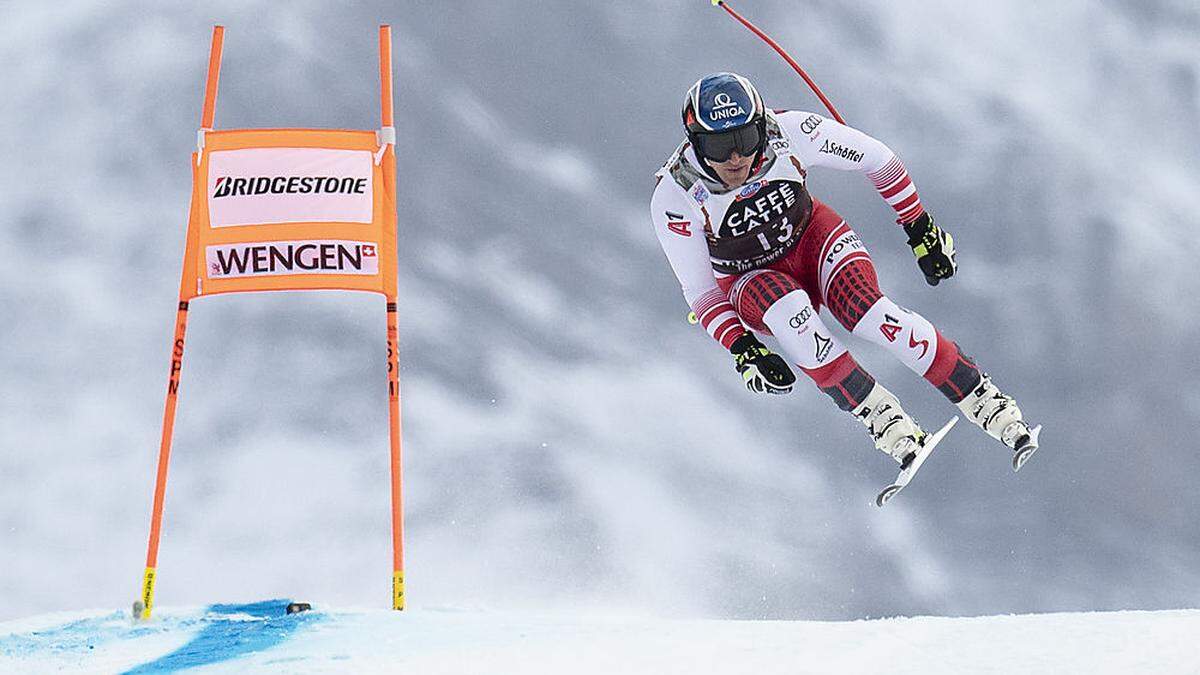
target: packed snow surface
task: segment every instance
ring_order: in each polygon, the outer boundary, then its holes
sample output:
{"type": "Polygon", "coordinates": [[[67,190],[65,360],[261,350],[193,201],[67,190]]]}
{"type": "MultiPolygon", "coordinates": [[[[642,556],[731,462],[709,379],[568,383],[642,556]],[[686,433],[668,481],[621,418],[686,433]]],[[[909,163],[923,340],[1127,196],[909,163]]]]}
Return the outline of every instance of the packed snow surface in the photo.
{"type": "Polygon", "coordinates": [[[380,673],[656,673],[921,673],[1200,673],[1200,653],[1193,640],[1200,631],[1200,610],[1070,613],[962,618],[930,617],[880,619],[849,622],[682,620],[440,610],[407,611],[316,609],[286,616],[286,599],[253,603],[159,610],[150,622],[134,623],[124,611],[62,613],[0,623],[0,672],[103,672],[144,673],[196,668],[199,672],[380,673]]]}

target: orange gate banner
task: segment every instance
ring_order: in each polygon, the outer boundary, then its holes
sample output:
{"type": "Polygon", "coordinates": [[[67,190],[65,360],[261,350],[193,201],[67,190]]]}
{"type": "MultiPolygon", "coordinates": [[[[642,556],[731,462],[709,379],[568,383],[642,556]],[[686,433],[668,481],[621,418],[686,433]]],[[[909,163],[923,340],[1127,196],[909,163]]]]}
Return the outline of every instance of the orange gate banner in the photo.
{"type": "Polygon", "coordinates": [[[397,257],[394,162],[384,161],[390,139],[376,131],[301,129],[201,130],[201,146],[193,156],[193,189],[180,299],[228,292],[321,289],[373,291],[395,298],[397,257]]]}

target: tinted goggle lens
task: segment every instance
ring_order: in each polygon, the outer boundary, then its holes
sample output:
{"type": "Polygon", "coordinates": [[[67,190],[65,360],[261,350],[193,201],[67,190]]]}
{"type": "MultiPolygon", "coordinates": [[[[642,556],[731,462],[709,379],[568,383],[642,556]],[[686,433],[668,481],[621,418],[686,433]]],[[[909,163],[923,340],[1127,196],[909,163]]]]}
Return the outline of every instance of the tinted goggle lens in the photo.
{"type": "Polygon", "coordinates": [[[696,139],[697,149],[700,155],[707,159],[717,162],[726,162],[735,150],[742,156],[746,157],[751,156],[758,151],[762,143],[762,133],[758,124],[750,124],[730,131],[720,132],[696,133],[696,139]]]}

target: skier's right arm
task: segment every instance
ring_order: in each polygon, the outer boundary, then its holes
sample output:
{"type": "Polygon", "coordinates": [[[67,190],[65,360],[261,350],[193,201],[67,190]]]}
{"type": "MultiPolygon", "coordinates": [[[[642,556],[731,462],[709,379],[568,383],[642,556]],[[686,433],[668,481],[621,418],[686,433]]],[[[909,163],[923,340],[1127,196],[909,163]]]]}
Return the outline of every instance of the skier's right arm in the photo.
{"type": "Polygon", "coordinates": [[[681,286],[685,298],[700,323],[709,334],[728,350],[747,331],[726,295],[720,290],[714,277],[705,235],[703,215],[688,194],[669,176],[660,176],[651,203],[651,214],[656,235],[681,286]]]}
{"type": "Polygon", "coordinates": [[[680,283],[686,300],[704,329],[734,356],[737,371],[742,375],[746,387],[752,391],[771,394],[785,394],[791,391],[795,377],[785,361],[765,347],[744,326],[727,296],[719,287],[713,274],[704,228],[704,216],[691,199],[670,177],[661,177],[651,201],[652,217],[657,237],[680,283]]]}

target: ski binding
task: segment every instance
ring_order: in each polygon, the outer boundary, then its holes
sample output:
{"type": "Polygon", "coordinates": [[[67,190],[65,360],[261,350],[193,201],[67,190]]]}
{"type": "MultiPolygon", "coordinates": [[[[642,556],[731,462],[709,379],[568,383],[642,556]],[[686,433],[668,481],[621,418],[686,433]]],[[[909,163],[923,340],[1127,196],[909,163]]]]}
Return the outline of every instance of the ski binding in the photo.
{"type": "Polygon", "coordinates": [[[955,426],[960,417],[955,416],[939,430],[927,436],[913,459],[907,467],[901,470],[895,482],[883,489],[876,498],[876,505],[881,508],[911,481],[926,459],[949,431],[955,426]]]}
{"type": "Polygon", "coordinates": [[[1026,462],[1039,447],[1039,438],[1042,425],[1038,425],[1030,429],[1030,433],[1024,444],[1016,449],[1012,464],[1014,472],[1018,472],[1026,462]]]}

